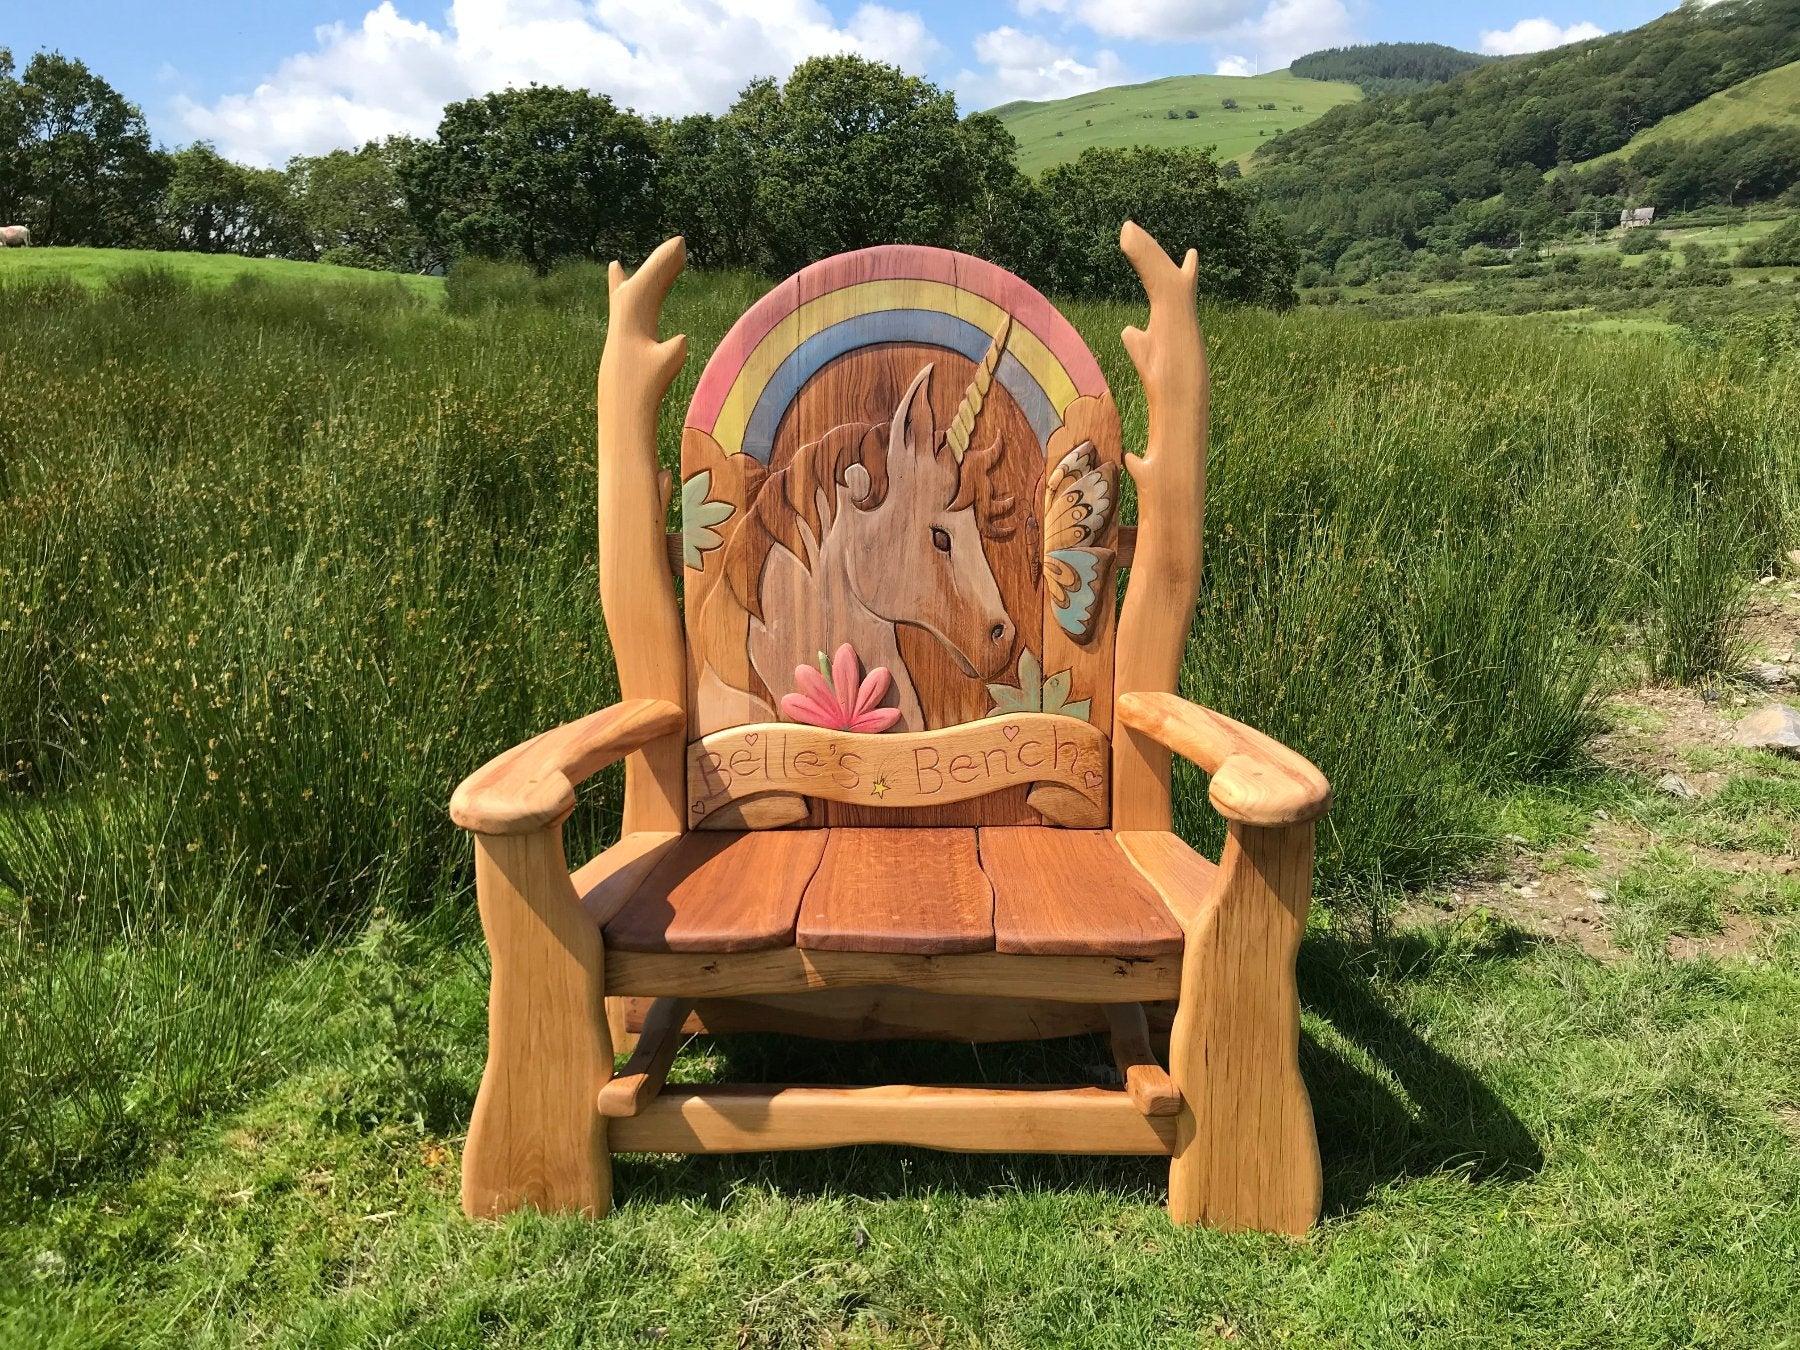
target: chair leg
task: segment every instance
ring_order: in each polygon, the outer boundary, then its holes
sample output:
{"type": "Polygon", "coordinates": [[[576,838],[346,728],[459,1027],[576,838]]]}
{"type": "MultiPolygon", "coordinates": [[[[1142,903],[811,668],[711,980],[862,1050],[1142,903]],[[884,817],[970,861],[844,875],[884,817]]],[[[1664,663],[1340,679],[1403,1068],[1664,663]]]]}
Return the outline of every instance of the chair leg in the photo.
{"type": "Polygon", "coordinates": [[[488,1058],[474,1109],[463,1161],[462,1196],[464,1211],[472,1217],[493,1217],[527,1205],[543,1211],[578,1211],[598,1218],[611,1206],[611,1166],[597,1092],[612,1075],[613,1053],[603,996],[602,953],[599,929],[585,914],[569,881],[559,826],[516,836],[475,836],[478,904],[492,960],[488,1058]]]}
{"type": "Polygon", "coordinates": [[[1313,854],[1313,825],[1265,828],[1232,823],[1221,862],[1215,898],[1188,928],[1180,1000],[1171,1034],[1170,1073],[1182,1096],[1169,1187],[1169,1214],[1176,1223],[1302,1234],[1317,1218],[1321,1200],[1321,1169],[1311,1107],[1298,1068],[1299,1013],[1294,966],[1310,900],[1313,854]]]}

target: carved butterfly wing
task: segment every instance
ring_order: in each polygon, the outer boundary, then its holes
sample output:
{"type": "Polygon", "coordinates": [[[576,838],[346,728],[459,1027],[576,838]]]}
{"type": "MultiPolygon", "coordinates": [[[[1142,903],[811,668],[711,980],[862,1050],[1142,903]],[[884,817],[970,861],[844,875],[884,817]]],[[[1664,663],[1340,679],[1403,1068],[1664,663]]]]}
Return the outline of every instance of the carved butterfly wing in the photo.
{"type": "Polygon", "coordinates": [[[1100,610],[1099,598],[1115,555],[1113,549],[1095,546],[1110,526],[1115,506],[1117,466],[1101,461],[1092,443],[1085,441],[1068,452],[1047,475],[1045,483],[1043,547],[1043,574],[1058,625],[1078,642],[1085,642],[1093,633],[1100,610]]]}

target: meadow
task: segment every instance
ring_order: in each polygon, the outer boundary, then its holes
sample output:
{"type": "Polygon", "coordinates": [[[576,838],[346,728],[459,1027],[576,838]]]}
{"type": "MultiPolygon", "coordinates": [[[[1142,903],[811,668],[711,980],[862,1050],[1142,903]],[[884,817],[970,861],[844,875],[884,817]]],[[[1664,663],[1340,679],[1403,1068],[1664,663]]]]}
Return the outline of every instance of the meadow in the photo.
{"type": "MultiPolygon", "coordinates": [[[[1450,318],[1380,324],[1317,309],[1206,314],[1215,380],[1206,580],[1182,689],[1289,742],[1327,770],[1338,801],[1320,836],[1320,903],[1302,964],[1306,1067],[1326,1156],[1327,1219],[1306,1243],[1169,1229],[1152,1163],[963,1157],[895,1150],[624,1165],[619,1213],[600,1226],[528,1215],[473,1226],[455,1212],[456,1152],[481,1065],[485,976],[466,847],[444,815],[454,782],[496,750],[617,696],[593,570],[593,369],[604,335],[604,274],[465,267],[436,301],[398,286],[302,286],[252,275],[210,288],[154,265],[82,284],[17,278],[0,290],[0,983],[7,992],[0,1070],[0,1339],[9,1344],[1187,1345],[1208,1335],[1269,1344],[1796,1344],[1792,1273],[1800,1256],[1800,1155],[1778,1112],[1800,1102],[1792,1028],[1800,954],[1791,930],[1755,960],[1672,963],[1652,948],[1612,963],[1527,938],[1500,921],[1396,927],[1394,909],[1478,866],[1504,836],[1561,839],[1571,817],[1645,810],[1642,784],[1597,772],[1585,749],[1611,690],[1645,679],[1713,683],[1738,668],[1744,584],[1800,541],[1800,365],[1748,348],[1450,318]]],[[[690,1045],[676,1075],[963,1081],[1086,1074],[1106,1053],[1087,1040],[1008,1050],[795,1047],[758,1040],[690,1045]]],[[[665,463],[705,355],[767,283],[746,275],[682,279],[664,317],[693,347],[661,425],[665,463]]],[[[1135,306],[1069,304],[1120,398],[1128,445],[1142,440],[1145,407],[1117,335],[1135,306]]],[[[572,849],[593,851],[617,832],[617,779],[605,775],[574,818],[572,849]]],[[[1178,829],[1215,849],[1201,780],[1183,772],[1178,829]]],[[[1783,796],[1772,829],[1791,857],[1800,819],[1783,796]]]]}
{"type": "Polygon", "coordinates": [[[1250,77],[1214,75],[1173,76],[1140,84],[1110,87],[1057,100],[1009,103],[993,109],[1019,142],[1018,165],[1027,175],[1035,175],[1051,165],[1075,159],[1084,149],[1096,146],[1215,146],[1218,160],[1236,159],[1245,164],[1266,138],[1308,123],[1332,107],[1362,99],[1362,91],[1352,83],[1306,79],[1280,69],[1250,77]]]}

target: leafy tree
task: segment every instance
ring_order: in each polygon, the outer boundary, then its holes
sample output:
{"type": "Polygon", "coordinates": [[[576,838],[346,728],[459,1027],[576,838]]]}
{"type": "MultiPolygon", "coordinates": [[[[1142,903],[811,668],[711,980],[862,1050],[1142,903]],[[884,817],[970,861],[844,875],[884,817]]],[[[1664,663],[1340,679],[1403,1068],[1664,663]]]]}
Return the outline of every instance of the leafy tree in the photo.
{"type": "Polygon", "coordinates": [[[1741,267],[1800,266],[1800,215],[1790,217],[1769,235],[1745,245],[1739,252],[1734,265],[1741,267]]]}
{"type": "Polygon", "coordinates": [[[754,152],[755,216],[768,270],[783,274],[831,254],[883,243],[952,244],[974,185],[953,95],[891,66],[846,55],[814,58],[800,64],[781,86],[770,80],[753,81],[726,117],[742,129],[754,152]]]}
{"type": "Polygon", "coordinates": [[[661,156],[659,179],[664,233],[684,235],[691,260],[698,266],[713,268],[756,267],[762,255],[756,227],[756,152],[743,121],[700,114],[657,124],[661,156]]]}
{"type": "Polygon", "coordinates": [[[248,256],[312,256],[302,216],[283,175],[275,170],[249,168],[222,158],[211,145],[200,141],[172,155],[172,171],[162,203],[166,241],[186,250],[207,253],[236,253],[248,256]]]}
{"type": "Polygon", "coordinates": [[[953,247],[994,262],[1043,285],[1049,278],[1054,241],[1047,226],[1042,190],[1017,169],[1017,140],[998,118],[984,112],[965,117],[959,128],[964,168],[958,178],[967,193],[953,247]]]}
{"type": "Polygon", "coordinates": [[[29,223],[37,241],[46,244],[127,245],[150,242],[154,232],[157,197],[169,173],[168,159],[153,149],[140,111],[82,63],[55,53],[37,53],[16,80],[10,53],[0,49],[0,201],[10,222],[29,223]]]}
{"type": "Polygon", "coordinates": [[[287,165],[286,178],[311,248],[322,261],[374,269],[415,270],[424,264],[421,234],[409,217],[401,173],[423,144],[410,137],[393,137],[381,142],[371,141],[358,150],[335,150],[321,156],[295,157],[287,165]]]}
{"type": "Polygon", "coordinates": [[[452,103],[444,109],[435,143],[401,157],[399,168],[407,203],[429,246],[451,255],[465,253],[522,260],[541,273],[563,258],[639,257],[653,244],[658,222],[655,142],[649,126],[633,112],[617,108],[607,96],[586,91],[534,85],[452,103]]]}
{"type": "Polygon", "coordinates": [[[1129,217],[1146,229],[1177,259],[1191,245],[1199,250],[1199,292],[1211,298],[1285,308],[1294,302],[1293,284],[1299,258],[1281,223],[1259,207],[1243,184],[1226,180],[1209,153],[1199,148],[1089,148],[1077,160],[1048,169],[1041,180],[1056,247],[1051,284],[1064,293],[1131,300],[1141,297],[1141,285],[1117,247],[1120,224],[1129,217]]]}

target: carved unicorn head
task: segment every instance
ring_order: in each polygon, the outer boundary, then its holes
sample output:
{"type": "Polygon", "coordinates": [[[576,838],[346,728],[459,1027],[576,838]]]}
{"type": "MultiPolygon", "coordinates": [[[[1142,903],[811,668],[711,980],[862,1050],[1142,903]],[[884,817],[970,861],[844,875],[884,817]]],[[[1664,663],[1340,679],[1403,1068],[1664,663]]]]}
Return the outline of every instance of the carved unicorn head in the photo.
{"type": "Polygon", "coordinates": [[[842,482],[856,508],[845,513],[841,528],[851,532],[847,554],[848,580],[859,603],[889,623],[919,627],[938,639],[970,678],[990,679],[1008,666],[1016,633],[982,546],[984,515],[991,534],[1011,509],[1011,499],[994,499],[988,489],[995,452],[968,452],[969,440],[1007,335],[1001,329],[952,422],[940,437],[928,397],[933,365],[922,367],[900,400],[887,429],[886,491],[876,493],[868,468],[860,462],[845,466],[842,482]]]}

